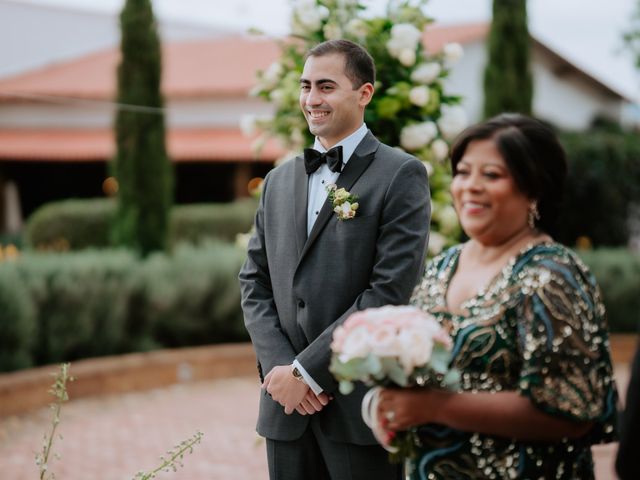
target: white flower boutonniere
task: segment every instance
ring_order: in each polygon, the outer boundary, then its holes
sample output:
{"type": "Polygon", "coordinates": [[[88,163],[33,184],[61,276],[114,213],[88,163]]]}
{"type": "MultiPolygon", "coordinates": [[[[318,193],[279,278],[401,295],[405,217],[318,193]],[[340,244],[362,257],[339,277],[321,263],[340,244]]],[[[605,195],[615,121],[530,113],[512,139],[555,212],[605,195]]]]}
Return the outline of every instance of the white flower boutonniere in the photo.
{"type": "Polygon", "coordinates": [[[328,194],[328,198],[333,207],[333,211],[336,213],[338,220],[346,220],[354,218],[359,205],[357,202],[358,196],[356,195],[352,195],[350,192],[343,188],[338,189],[336,184],[331,184],[326,187],[328,194]]]}

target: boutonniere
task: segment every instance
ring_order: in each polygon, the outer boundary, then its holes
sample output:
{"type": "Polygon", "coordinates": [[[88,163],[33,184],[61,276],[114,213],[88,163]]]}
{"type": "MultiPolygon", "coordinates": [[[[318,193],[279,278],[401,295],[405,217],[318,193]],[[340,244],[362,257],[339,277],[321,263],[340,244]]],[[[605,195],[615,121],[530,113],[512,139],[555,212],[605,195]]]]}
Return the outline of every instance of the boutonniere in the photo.
{"type": "Polygon", "coordinates": [[[331,184],[326,187],[328,194],[328,198],[338,219],[341,220],[346,220],[354,218],[359,205],[357,202],[358,196],[352,194],[344,188],[340,188],[338,189],[336,184],[331,184]]]}

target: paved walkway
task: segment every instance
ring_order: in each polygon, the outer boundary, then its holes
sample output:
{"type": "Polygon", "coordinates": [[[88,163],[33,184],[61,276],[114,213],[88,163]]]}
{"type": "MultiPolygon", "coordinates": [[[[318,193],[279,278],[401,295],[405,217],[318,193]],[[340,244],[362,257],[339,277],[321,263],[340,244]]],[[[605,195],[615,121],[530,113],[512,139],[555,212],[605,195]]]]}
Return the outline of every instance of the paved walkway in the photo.
{"type": "MultiPolygon", "coordinates": [[[[64,439],[56,439],[55,450],[63,458],[50,464],[57,480],[129,480],[141,469],[148,470],[157,466],[159,456],[179,442],[190,437],[199,430],[205,433],[201,444],[195,447],[193,454],[185,457],[183,468],[174,473],[159,474],[159,478],[182,480],[267,480],[264,442],[254,432],[259,387],[255,378],[241,378],[184,384],[154,391],[71,401],[65,405],[59,430],[64,439]]],[[[28,415],[0,420],[0,478],[8,480],[35,480],[39,475],[34,460],[35,452],[40,450],[44,432],[49,428],[50,410],[44,409],[28,415]]],[[[611,468],[616,445],[607,445],[595,448],[598,480],[616,479],[611,468]]],[[[616,372],[621,391],[625,390],[628,373],[626,367],[617,367],[616,372]]]]}

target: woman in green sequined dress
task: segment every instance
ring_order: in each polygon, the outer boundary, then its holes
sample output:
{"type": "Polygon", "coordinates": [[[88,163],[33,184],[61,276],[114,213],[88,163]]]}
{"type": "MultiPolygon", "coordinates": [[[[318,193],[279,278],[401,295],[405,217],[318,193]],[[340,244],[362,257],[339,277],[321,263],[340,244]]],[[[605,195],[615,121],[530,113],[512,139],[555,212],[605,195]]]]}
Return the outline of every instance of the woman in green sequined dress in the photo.
{"type": "Polygon", "coordinates": [[[613,378],[604,308],[598,287],[589,271],[573,252],[551,239],[567,169],[564,153],[554,134],[545,125],[522,115],[504,114],[465,130],[452,148],[452,198],[462,226],[470,240],[448,250],[429,263],[423,279],[414,292],[412,303],[435,316],[448,328],[454,341],[452,365],[463,374],[458,392],[429,389],[389,389],[381,392],[379,414],[391,431],[417,427],[420,443],[416,458],[407,463],[407,475],[413,479],[589,479],[594,477],[590,445],[613,440],[617,396],[613,378]]]}

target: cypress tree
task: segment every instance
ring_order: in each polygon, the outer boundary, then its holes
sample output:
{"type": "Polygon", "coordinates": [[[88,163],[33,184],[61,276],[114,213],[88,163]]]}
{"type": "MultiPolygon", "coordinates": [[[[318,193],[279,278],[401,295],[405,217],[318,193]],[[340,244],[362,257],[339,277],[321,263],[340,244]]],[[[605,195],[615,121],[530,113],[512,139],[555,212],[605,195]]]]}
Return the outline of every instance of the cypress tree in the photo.
{"type": "Polygon", "coordinates": [[[118,84],[117,101],[119,106],[115,122],[115,132],[117,147],[114,165],[114,172],[119,184],[117,213],[112,232],[114,243],[134,248],[144,255],[155,250],[164,249],[166,242],[169,210],[172,202],[173,171],[166,151],[164,117],[162,110],[163,102],[160,90],[161,78],[161,52],[159,38],[150,0],[127,0],[120,15],[121,33],[121,60],[117,71],[118,84]]]}
{"type": "Polygon", "coordinates": [[[529,64],[530,54],[530,42],[527,24],[526,0],[493,0],[493,16],[488,43],[488,62],[485,70],[484,83],[485,102],[484,107],[484,114],[486,118],[504,112],[516,112],[526,114],[531,114],[533,87],[529,64]]]}

